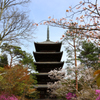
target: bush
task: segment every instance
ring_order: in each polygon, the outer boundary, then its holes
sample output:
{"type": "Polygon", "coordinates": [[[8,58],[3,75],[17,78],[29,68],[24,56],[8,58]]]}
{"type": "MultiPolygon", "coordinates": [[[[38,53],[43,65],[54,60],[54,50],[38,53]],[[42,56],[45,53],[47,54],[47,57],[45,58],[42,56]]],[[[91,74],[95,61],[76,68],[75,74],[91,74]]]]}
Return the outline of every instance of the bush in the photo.
{"type": "Polygon", "coordinates": [[[1,73],[0,80],[0,95],[3,91],[4,92],[15,95],[19,96],[23,96],[22,97],[26,95],[28,95],[34,92],[35,92],[34,86],[33,88],[32,85],[35,84],[35,79],[33,79],[30,75],[30,71],[29,73],[28,68],[23,68],[23,66],[19,65],[14,65],[16,66],[12,67],[7,66],[3,68],[3,71],[0,70],[0,75],[1,73]]]}

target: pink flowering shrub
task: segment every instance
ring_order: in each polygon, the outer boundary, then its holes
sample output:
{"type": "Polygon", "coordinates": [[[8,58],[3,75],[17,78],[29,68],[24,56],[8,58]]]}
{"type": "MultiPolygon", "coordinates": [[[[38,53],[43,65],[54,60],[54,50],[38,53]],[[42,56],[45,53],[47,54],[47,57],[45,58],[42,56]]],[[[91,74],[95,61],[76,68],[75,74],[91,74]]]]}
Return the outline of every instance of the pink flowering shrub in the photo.
{"type": "Polygon", "coordinates": [[[66,95],[67,100],[72,100],[72,98],[76,98],[76,94],[70,93],[70,92],[67,94],[66,95]]]}
{"type": "Polygon", "coordinates": [[[9,95],[6,93],[2,93],[0,96],[0,100],[19,100],[13,95],[9,95]]]}
{"type": "Polygon", "coordinates": [[[100,90],[96,90],[96,94],[98,95],[99,93],[99,95],[96,99],[96,100],[100,100],[100,90]]]}

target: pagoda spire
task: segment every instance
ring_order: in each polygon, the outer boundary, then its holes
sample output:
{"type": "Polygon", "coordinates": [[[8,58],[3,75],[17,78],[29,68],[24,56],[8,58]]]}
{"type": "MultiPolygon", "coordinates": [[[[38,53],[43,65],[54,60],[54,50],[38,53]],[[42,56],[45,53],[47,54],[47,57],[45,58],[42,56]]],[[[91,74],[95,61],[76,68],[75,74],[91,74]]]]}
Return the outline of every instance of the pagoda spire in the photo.
{"type": "Polygon", "coordinates": [[[45,41],[50,41],[49,38],[49,26],[47,26],[47,40],[45,41]]]}

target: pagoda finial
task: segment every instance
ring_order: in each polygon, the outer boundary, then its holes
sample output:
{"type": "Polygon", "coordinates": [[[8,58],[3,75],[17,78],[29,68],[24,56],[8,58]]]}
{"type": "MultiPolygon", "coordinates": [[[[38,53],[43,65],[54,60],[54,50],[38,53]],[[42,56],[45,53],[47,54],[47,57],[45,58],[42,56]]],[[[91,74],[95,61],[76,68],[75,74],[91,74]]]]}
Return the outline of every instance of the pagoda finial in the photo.
{"type": "Polygon", "coordinates": [[[49,26],[47,26],[47,40],[45,41],[50,41],[49,38],[49,26]]]}

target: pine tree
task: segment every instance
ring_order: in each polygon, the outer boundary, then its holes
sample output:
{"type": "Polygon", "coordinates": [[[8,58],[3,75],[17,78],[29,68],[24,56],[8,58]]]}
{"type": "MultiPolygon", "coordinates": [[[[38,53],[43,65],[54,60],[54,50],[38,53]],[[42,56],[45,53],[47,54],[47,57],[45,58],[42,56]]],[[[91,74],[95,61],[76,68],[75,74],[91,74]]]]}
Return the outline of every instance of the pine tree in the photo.
{"type": "Polygon", "coordinates": [[[99,57],[98,58],[99,54],[99,48],[95,46],[92,42],[87,42],[85,40],[82,44],[82,49],[79,56],[78,57],[81,62],[81,63],[85,64],[87,68],[93,67],[94,65],[98,63],[99,57]]]}
{"type": "Polygon", "coordinates": [[[4,67],[4,66],[8,65],[8,61],[7,56],[8,55],[4,54],[0,57],[0,67],[4,67]]]}

